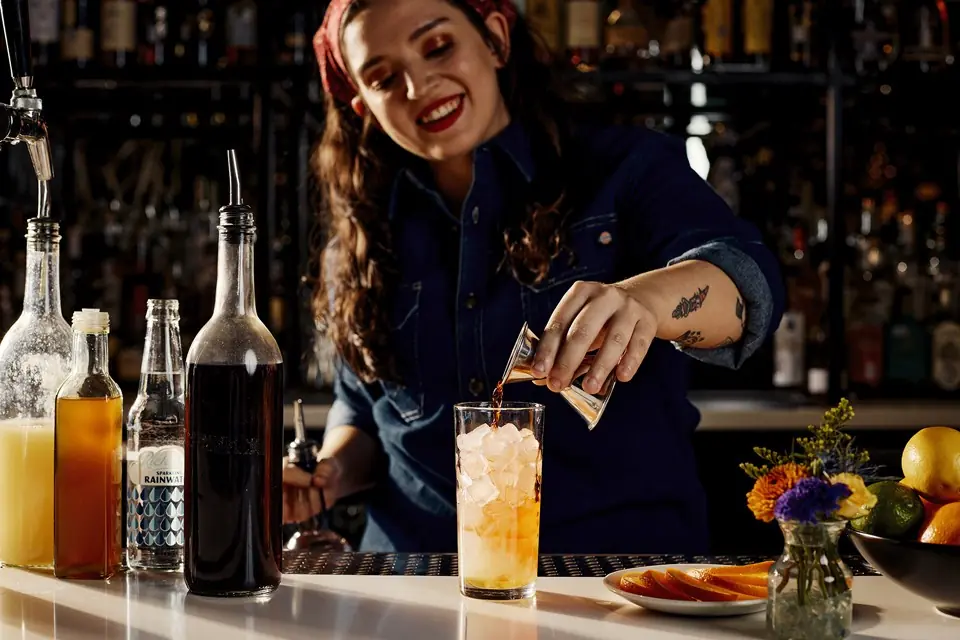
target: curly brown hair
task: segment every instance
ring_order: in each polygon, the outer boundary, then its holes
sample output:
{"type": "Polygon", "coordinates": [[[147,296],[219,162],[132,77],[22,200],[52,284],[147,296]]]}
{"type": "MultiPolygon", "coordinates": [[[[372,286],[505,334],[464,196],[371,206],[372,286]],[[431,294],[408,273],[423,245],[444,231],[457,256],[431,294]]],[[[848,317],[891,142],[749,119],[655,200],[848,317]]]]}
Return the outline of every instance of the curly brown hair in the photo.
{"type": "MultiPolygon", "coordinates": [[[[389,343],[389,300],[396,274],[396,260],[386,213],[393,181],[410,156],[375,126],[369,114],[361,118],[348,106],[325,96],[325,131],[311,158],[312,170],[322,189],[321,223],[327,239],[324,247],[318,239],[313,258],[320,272],[314,290],[314,313],[341,358],[364,382],[398,378],[389,343]]],[[[571,206],[567,165],[562,151],[568,136],[560,100],[553,90],[549,51],[520,15],[511,31],[510,56],[498,73],[498,83],[512,119],[521,123],[531,140],[538,171],[522,199],[504,219],[504,265],[519,282],[536,284],[546,278],[552,261],[565,250],[564,224],[571,206]]],[[[489,31],[481,15],[460,0],[446,0],[463,11],[494,51],[503,52],[503,44],[489,31]]],[[[343,18],[344,25],[367,3],[357,0],[343,18]]]]}

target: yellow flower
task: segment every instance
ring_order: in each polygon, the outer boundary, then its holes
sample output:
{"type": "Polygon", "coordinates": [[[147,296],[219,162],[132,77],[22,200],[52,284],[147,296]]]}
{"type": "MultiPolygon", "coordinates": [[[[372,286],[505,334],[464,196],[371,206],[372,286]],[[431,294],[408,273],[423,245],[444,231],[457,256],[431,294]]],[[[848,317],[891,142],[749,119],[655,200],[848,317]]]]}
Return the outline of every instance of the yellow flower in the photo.
{"type": "Polygon", "coordinates": [[[854,519],[865,515],[877,504],[877,496],[868,490],[863,480],[859,475],[848,473],[840,473],[830,478],[831,484],[844,484],[851,490],[851,495],[840,503],[836,516],[846,519],[854,519]]]}
{"type": "Polygon", "coordinates": [[[809,476],[807,469],[796,463],[786,463],[773,468],[765,475],[758,478],[753,488],[747,495],[747,505],[757,519],[766,522],[771,522],[774,518],[774,511],[777,499],[788,491],[801,479],[809,476]]]}

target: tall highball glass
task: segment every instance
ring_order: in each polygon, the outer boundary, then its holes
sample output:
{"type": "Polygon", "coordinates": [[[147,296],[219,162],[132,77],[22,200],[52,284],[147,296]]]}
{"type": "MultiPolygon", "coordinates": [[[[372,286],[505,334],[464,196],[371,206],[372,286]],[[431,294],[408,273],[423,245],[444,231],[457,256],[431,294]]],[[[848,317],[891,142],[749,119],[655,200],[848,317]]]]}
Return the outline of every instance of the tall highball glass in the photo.
{"type": "Polygon", "coordinates": [[[486,402],[455,404],[459,573],[462,594],[468,597],[495,600],[514,600],[532,597],[535,593],[538,561],[544,406],[536,403],[505,403],[498,408],[486,402]]]}

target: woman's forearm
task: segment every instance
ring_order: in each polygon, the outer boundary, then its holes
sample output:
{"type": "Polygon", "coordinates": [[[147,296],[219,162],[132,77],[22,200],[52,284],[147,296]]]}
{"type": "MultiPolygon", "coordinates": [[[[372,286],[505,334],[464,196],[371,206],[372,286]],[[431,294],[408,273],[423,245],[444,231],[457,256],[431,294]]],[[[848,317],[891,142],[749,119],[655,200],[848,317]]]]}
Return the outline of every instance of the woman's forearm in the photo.
{"type": "Polygon", "coordinates": [[[712,348],[733,344],[741,339],[747,319],[745,303],[736,285],[721,269],[705,261],[691,260],[629,278],[615,285],[648,307],[657,318],[656,337],[671,341],[683,347],[712,348]]]}
{"type": "Polygon", "coordinates": [[[331,458],[336,461],[340,473],[338,487],[339,498],[350,495],[373,486],[375,479],[375,465],[378,458],[378,444],[372,437],[362,430],[352,426],[344,425],[329,428],[325,434],[319,456],[321,458],[331,458]]]}

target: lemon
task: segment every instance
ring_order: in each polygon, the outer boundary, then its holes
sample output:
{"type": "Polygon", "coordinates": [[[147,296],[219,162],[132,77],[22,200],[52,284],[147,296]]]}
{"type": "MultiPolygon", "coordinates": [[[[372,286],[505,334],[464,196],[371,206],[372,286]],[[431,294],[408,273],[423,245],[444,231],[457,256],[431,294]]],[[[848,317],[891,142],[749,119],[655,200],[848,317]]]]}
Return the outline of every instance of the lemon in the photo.
{"type": "Polygon", "coordinates": [[[960,431],[947,427],[935,426],[921,429],[909,440],[902,453],[901,464],[904,478],[903,484],[913,488],[924,497],[934,502],[949,502],[960,500],[960,431]]]}
{"type": "Polygon", "coordinates": [[[916,491],[895,481],[880,481],[869,486],[868,490],[877,496],[877,503],[868,514],[851,521],[851,528],[865,533],[894,538],[910,538],[924,519],[925,512],[923,503],[916,491]]]}

